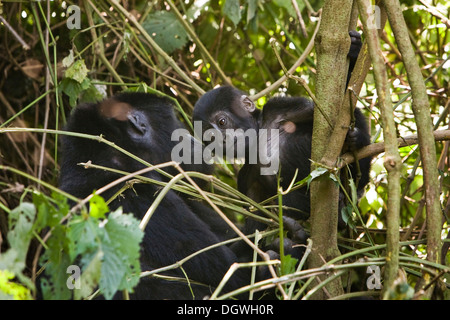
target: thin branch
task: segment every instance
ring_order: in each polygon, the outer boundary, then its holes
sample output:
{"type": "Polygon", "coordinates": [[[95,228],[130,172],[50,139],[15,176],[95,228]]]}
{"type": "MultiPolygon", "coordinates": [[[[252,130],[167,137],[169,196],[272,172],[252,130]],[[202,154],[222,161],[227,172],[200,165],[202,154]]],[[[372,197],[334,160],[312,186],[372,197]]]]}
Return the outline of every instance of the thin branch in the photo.
{"type": "MultiPolygon", "coordinates": [[[[277,278],[275,271],[270,263],[270,258],[268,254],[264,252],[245,236],[240,229],[236,227],[236,226],[211,200],[206,194],[192,179],[177,163],[175,167],[186,179],[203,197],[208,203],[219,215],[231,228],[236,234],[240,237],[254,250],[269,264],[268,266],[269,270],[274,278],[277,278]]],[[[282,286],[279,283],[277,286],[284,298],[288,297],[282,286]]]]}
{"type": "MultiPolygon", "coordinates": [[[[316,27],[310,41],[305,49],[303,53],[299,58],[288,71],[286,75],[286,73],[280,78],[272,84],[263,90],[249,98],[253,100],[256,100],[262,97],[275,90],[284,82],[289,79],[288,74],[290,75],[294,74],[296,70],[304,61],[309,55],[314,46],[315,38],[319,29],[321,19],[319,19],[316,27]]],[[[321,10],[320,13],[321,15],[321,10]]]]}
{"type": "Polygon", "coordinates": [[[286,78],[291,79],[295,81],[299,84],[302,85],[309,95],[314,102],[316,107],[320,112],[327,122],[331,129],[333,129],[333,125],[327,113],[326,114],[316,98],[314,94],[309,87],[306,81],[300,77],[292,75],[286,68],[278,52],[275,47],[276,41],[273,37],[270,42],[270,43],[278,61],[279,62],[282,69],[286,78]]]}
{"type": "MultiPolygon", "coordinates": [[[[370,157],[375,156],[385,151],[385,142],[378,142],[380,143],[371,144],[358,150],[356,154],[357,159],[362,159],[366,157],[370,157]]],[[[419,143],[418,135],[409,135],[409,136],[398,138],[398,148],[414,145],[419,143]]],[[[450,130],[438,130],[433,132],[433,136],[435,141],[446,141],[450,140],[450,130]]],[[[341,156],[340,161],[337,167],[341,168],[355,161],[354,154],[349,152],[341,156]]],[[[333,166],[333,164],[329,163],[323,163],[327,166],[333,166]]]]}
{"type": "Polygon", "coordinates": [[[8,30],[19,42],[24,50],[30,50],[30,47],[20,36],[12,27],[4,18],[4,17],[0,15],[0,22],[2,22],[8,30]]]}
{"type": "Polygon", "coordinates": [[[209,52],[209,51],[203,44],[185,17],[183,17],[175,5],[172,0],[167,0],[167,2],[177,17],[178,21],[183,25],[185,31],[189,34],[193,41],[198,47],[199,49],[209,62],[213,68],[217,71],[220,77],[225,83],[230,85],[231,83],[230,81],[223,71],[219,65],[214,59],[209,52]]]}
{"type": "Polygon", "coordinates": [[[384,165],[388,173],[388,192],[386,222],[387,220],[386,259],[386,266],[384,274],[384,292],[390,290],[398,275],[399,259],[399,229],[401,192],[400,181],[402,163],[398,148],[397,137],[389,85],[388,76],[381,47],[377,29],[369,24],[370,20],[373,16],[370,0],[358,0],[357,2],[367,41],[370,55],[372,60],[379,105],[381,112],[383,124],[383,132],[386,144],[386,153],[384,159],[384,165]]]}
{"type": "Polygon", "coordinates": [[[296,0],[291,0],[291,2],[293,6],[297,16],[298,20],[299,20],[300,28],[304,37],[307,38],[308,35],[306,29],[305,24],[300,11],[296,0]]]}
{"type": "MultiPolygon", "coordinates": [[[[412,93],[412,107],[418,130],[420,153],[423,165],[424,187],[426,191],[426,210],[427,214],[426,218],[427,224],[427,260],[434,262],[440,262],[441,238],[441,226],[440,190],[438,170],[436,160],[436,148],[432,133],[433,129],[430,112],[430,106],[422,73],[417,61],[415,53],[410,40],[407,26],[398,0],[385,0],[384,3],[390,24],[394,33],[395,39],[403,58],[403,62],[406,70],[412,93]]],[[[427,291],[427,295],[430,297],[433,289],[427,291]]],[[[427,279],[430,277],[426,275],[422,279],[427,279]]]]}
{"type": "Polygon", "coordinates": [[[147,41],[148,41],[158,54],[162,56],[166,61],[174,70],[182,78],[196,91],[202,95],[206,92],[196,84],[178,65],[153,39],[131,13],[126,10],[117,0],[110,0],[109,2],[129,20],[138,30],[145,39],[147,41]]]}
{"type": "Polygon", "coordinates": [[[450,20],[446,17],[433,6],[431,4],[424,0],[419,0],[426,8],[427,11],[434,16],[441,20],[441,22],[445,24],[446,26],[450,28],[450,20]]]}

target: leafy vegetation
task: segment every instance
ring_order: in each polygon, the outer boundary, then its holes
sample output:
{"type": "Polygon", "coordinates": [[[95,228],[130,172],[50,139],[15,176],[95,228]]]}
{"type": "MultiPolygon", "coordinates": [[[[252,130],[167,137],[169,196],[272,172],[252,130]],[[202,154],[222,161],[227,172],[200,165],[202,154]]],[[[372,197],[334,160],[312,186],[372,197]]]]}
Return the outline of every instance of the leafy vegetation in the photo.
{"type": "MultiPolygon", "coordinates": [[[[60,131],[73,107],[80,102],[95,101],[123,90],[159,92],[176,100],[180,117],[188,126],[194,104],[203,93],[219,84],[230,83],[251,95],[261,108],[272,95],[308,95],[307,90],[296,81],[286,78],[280,62],[307,83],[312,92],[316,91],[317,53],[312,49],[324,1],[296,1],[297,9],[290,0],[207,0],[127,1],[126,6],[118,1],[79,1],[32,2],[0,2],[0,124],[0,298],[28,299],[36,297],[39,286],[45,299],[90,298],[97,288],[109,299],[118,291],[129,291],[146,272],[139,267],[139,244],[142,238],[139,223],[130,213],[109,212],[102,198],[95,197],[90,200],[90,208],[70,209],[68,201],[78,201],[57,189],[59,153],[58,147],[60,131]],[[68,267],[75,264],[80,266],[83,291],[70,291],[68,267]],[[70,28],[66,20],[78,18],[80,28],[70,28]],[[80,7],[78,13],[67,9],[73,4],[80,7]],[[39,275],[44,280],[35,282],[39,275]]],[[[449,208],[449,171],[448,134],[436,142],[436,160],[439,170],[439,201],[443,212],[441,230],[442,247],[440,263],[427,261],[426,186],[418,143],[399,147],[401,159],[400,239],[399,274],[394,286],[384,291],[384,298],[395,299],[423,298],[424,291],[419,290],[424,273],[430,276],[427,287],[435,287],[434,294],[425,297],[435,299],[450,299],[449,208]]],[[[350,231],[339,235],[338,244],[342,254],[317,269],[309,269],[303,261],[296,270],[288,258],[282,271],[289,283],[286,298],[309,298],[326,283],[318,285],[314,280],[318,275],[333,272],[333,277],[342,277],[345,294],[337,299],[366,294],[383,298],[378,287],[368,286],[375,273],[367,272],[369,266],[383,267],[385,262],[388,191],[387,171],[384,166],[384,154],[379,150],[373,162],[371,174],[372,180],[358,206],[348,206],[345,217],[350,231]]],[[[402,7],[409,34],[426,86],[434,129],[442,131],[448,127],[449,89],[449,14],[447,1],[402,0],[402,7]]],[[[387,69],[398,138],[417,135],[418,125],[413,111],[410,79],[389,22],[380,34],[381,46],[387,69]]],[[[241,199],[235,188],[238,165],[218,165],[209,197],[239,225],[247,211],[242,208],[251,200],[241,199]],[[226,202],[216,195],[226,190],[233,195],[226,202]]],[[[373,71],[369,71],[358,97],[358,105],[370,119],[373,143],[385,141],[373,71]]],[[[195,188],[174,183],[174,187],[201,196],[195,188]]],[[[320,176],[330,171],[314,171],[312,177],[320,176]]],[[[364,41],[366,35],[358,23],[364,41]]],[[[267,205],[267,211],[277,209],[267,205]]]]}

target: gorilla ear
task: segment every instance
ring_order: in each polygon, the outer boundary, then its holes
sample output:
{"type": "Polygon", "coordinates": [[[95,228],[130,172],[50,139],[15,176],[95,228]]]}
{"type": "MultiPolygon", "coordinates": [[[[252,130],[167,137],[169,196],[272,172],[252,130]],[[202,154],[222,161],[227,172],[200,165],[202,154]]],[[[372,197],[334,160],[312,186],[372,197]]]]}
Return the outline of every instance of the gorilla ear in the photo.
{"type": "Polygon", "coordinates": [[[251,113],[252,113],[255,111],[256,107],[254,103],[248,96],[244,95],[242,95],[240,99],[241,102],[241,106],[247,111],[251,113]]]}

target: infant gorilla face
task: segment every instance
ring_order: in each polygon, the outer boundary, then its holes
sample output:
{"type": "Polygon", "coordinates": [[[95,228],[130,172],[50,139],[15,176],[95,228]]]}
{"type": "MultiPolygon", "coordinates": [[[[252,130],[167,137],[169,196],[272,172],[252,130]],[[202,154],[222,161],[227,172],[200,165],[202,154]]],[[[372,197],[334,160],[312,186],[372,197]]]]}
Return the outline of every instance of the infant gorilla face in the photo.
{"type": "MultiPolygon", "coordinates": [[[[201,121],[205,128],[215,128],[222,132],[226,129],[243,130],[250,128],[260,131],[273,129],[278,130],[277,147],[271,140],[272,155],[276,154],[279,161],[279,168],[272,174],[264,175],[261,170],[267,165],[261,162],[259,157],[257,162],[251,162],[250,143],[246,141],[246,150],[245,163],[239,172],[238,181],[239,190],[256,201],[262,201],[277,194],[277,173],[279,172],[281,186],[285,189],[290,185],[294,178],[298,181],[307,177],[310,172],[311,162],[311,148],[312,130],[314,118],[314,104],[308,99],[301,97],[277,97],[269,99],[260,112],[248,98],[244,92],[228,86],[223,86],[207,92],[196,104],[194,108],[194,120],[201,121]]],[[[309,194],[307,188],[301,188],[283,196],[283,204],[294,209],[283,210],[285,214],[297,219],[309,219],[310,205],[309,194]]],[[[352,150],[360,148],[370,144],[370,136],[365,118],[359,109],[355,109],[355,130],[349,132],[344,148],[352,150]]],[[[352,163],[349,167],[353,177],[359,176],[358,167],[361,174],[357,188],[360,195],[369,180],[370,158],[360,159],[358,166],[352,163]]],[[[349,34],[351,38],[351,46],[348,55],[350,61],[348,75],[349,77],[361,47],[361,37],[359,33],[352,30],[349,34]]],[[[248,232],[253,232],[256,228],[265,229],[263,224],[247,219],[246,223],[248,232]]]]}

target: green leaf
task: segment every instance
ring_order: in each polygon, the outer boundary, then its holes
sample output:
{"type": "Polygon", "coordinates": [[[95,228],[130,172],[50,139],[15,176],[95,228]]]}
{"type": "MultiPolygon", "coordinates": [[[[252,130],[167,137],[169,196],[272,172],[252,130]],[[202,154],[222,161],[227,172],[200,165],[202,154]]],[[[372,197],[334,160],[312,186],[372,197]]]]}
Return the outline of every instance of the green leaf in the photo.
{"type": "Polygon", "coordinates": [[[97,232],[99,220],[87,219],[83,216],[75,216],[69,221],[68,226],[64,225],[59,225],[54,228],[51,236],[47,242],[48,248],[42,258],[42,263],[46,263],[46,267],[45,271],[47,276],[41,280],[41,288],[45,299],[70,299],[72,296],[77,299],[88,296],[98,284],[96,273],[100,273],[100,265],[96,264],[94,259],[98,253],[98,246],[99,244],[97,232]],[[82,285],[80,289],[69,289],[67,285],[67,280],[70,275],[66,273],[67,268],[74,264],[85,271],[80,280],[82,285]]]}
{"type": "Polygon", "coordinates": [[[164,51],[169,54],[175,50],[183,47],[187,43],[189,39],[188,35],[174,13],[166,11],[157,11],[149,14],[146,19],[142,24],[143,27],[147,32],[164,51]]]}
{"type": "Polygon", "coordinates": [[[81,102],[94,103],[102,100],[107,97],[106,96],[106,86],[97,85],[93,85],[91,84],[87,89],[82,91],[79,96],[80,103],[81,102]]]}
{"type": "MultiPolygon", "coordinates": [[[[62,250],[57,251],[58,255],[56,259],[54,254],[49,254],[47,250],[46,253],[41,260],[41,264],[46,263],[45,270],[46,277],[41,277],[41,288],[43,296],[45,300],[69,300],[72,296],[72,291],[67,286],[66,282],[69,276],[66,272],[68,266],[72,264],[66,252],[62,250]]],[[[55,253],[56,250],[56,243],[55,242],[51,247],[55,253]]]]}
{"type": "MultiPolygon", "coordinates": [[[[81,84],[74,80],[70,78],[65,78],[61,80],[60,84],[60,88],[69,98],[69,102],[72,107],[76,107],[78,98],[79,94],[83,91],[81,84]]],[[[85,80],[89,81],[89,78],[85,80]]]]}
{"type": "Polygon", "coordinates": [[[298,261],[298,259],[294,258],[290,255],[285,255],[283,261],[282,269],[281,270],[281,274],[284,275],[290,274],[296,271],[296,265],[298,261]]]}
{"type": "Polygon", "coordinates": [[[106,203],[102,197],[96,194],[94,194],[92,198],[89,200],[90,208],[89,213],[91,217],[98,218],[105,218],[105,214],[110,211],[106,203]]]}
{"type": "Polygon", "coordinates": [[[70,208],[66,198],[58,193],[54,192],[51,197],[52,201],[55,202],[55,205],[51,204],[49,198],[45,194],[35,192],[33,195],[33,202],[37,210],[37,216],[34,227],[38,233],[44,228],[47,227],[54,227],[60,224],[61,219],[67,214],[70,208]]]}
{"type": "MultiPolygon", "coordinates": [[[[69,225],[69,228],[67,232],[67,235],[70,242],[69,243],[71,248],[70,252],[72,261],[76,256],[90,254],[97,251],[99,243],[98,226],[98,221],[90,218],[86,219],[80,216],[78,216],[73,218],[69,225]]],[[[91,256],[87,259],[90,260],[91,256]]]]}
{"type": "Polygon", "coordinates": [[[309,186],[309,184],[312,179],[311,180],[311,175],[308,175],[308,176],[301,180],[296,182],[294,185],[294,186],[298,186],[298,185],[302,186],[306,184],[309,186]]]}
{"type": "Polygon", "coordinates": [[[82,85],[83,81],[87,78],[88,71],[89,71],[86,66],[83,59],[75,61],[70,67],[69,66],[65,72],[65,77],[72,79],[76,81],[82,85]]]}
{"type": "MultiPolygon", "coordinates": [[[[290,16],[295,17],[297,16],[291,0],[273,0],[273,3],[277,5],[279,7],[285,8],[290,16]]],[[[304,1],[296,0],[300,13],[305,6],[304,1]]]]}
{"type": "Polygon", "coordinates": [[[10,230],[8,233],[7,237],[10,247],[14,249],[18,253],[17,260],[23,262],[25,262],[26,257],[28,250],[29,245],[33,235],[33,226],[36,215],[36,209],[33,203],[24,202],[10,212],[9,217],[9,226],[10,230]]]}
{"type": "Polygon", "coordinates": [[[122,209],[120,208],[108,216],[108,220],[104,228],[105,232],[102,240],[104,255],[102,266],[102,276],[100,280],[100,288],[106,299],[111,299],[116,291],[125,289],[129,291],[139,282],[140,266],[139,260],[140,254],[140,244],[143,237],[143,233],[140,229],[138,220],[130,214],[122,214],[122,209]]]}
{"type": "Polygon", "coordinates": [[[357,193],[357,189],[355,183],[356,182],[352,179],[349,179],[349,184],[351,192],[351,196],[352,202],[357,203],[358,199],[357,193]]]}
{"type": "Polygon", "coordinates": [[[14,282],[10,281],[15,277],[14,273],[7,270],[0,270],[0,299],[9,299],[11,298],[15,300],[31,300],[31,295],[30,290],[23,286],[14,282]]]}
{"type": "Polygon", "coordinates": [[[86,264],[82,273],[80,277],[80,289],[74,289],[74,298],[78,300],[78,299],[82,299],[87,297],[92,294],[97,287],[101,276],[101,269],[103,254],[102,250],[98,250],[93,256],[91,260],[86,264]]]}
{"type": "Polygon", "coordinates": [[[307,183],[308,188],[309,188],[310,182],[315,179],[325,174],[328,174],[329,172],[328,170],[322,167],[318,167],[317,169],[313,170],[307,178],[308,178],[307,183]]]}
{"type": "Polygon", "coordinates": [[[237,26],[241,19],[241,10],[239,0],[226,0],[223,6],[223,14],[225,15],[233,22],[234,26],[237,26]]]}
{"type": "Polygon", "coordinates": [[[311,179],[312,180],[325,174],[328,173],[328,170],[322,167],[320,167],[314,170],[310,173],[311,179]]]}
{"type": "Polygon", "coordinates": [[[75,293],[77,298],[84,298],[92,292],[92,288],[99,286],[100,290],[106,299],[111,299],[118,290],[126,290],[130,291],[139,283],[140,267],[140,244],[144,235],[139,226],[139,221],[131,214],[123,214],[121,207],[115,211],[110,213],[105,221],[91,216],[85,217],[79,216],[74,218],[70,223],[68,234],[71,241],[71,260],[81,256],[78,263],[83,272],[81,276],[81,286],[85,285],[84,291],[75,293]]]}
{"type": "Polygon", "coordinates": [[[70,50],[69,51],[69,55],[65,57],[62,61],[62,63],[63,67],[68,68],[74,63],[74,54],[72,49],[70,50]]]}
{"type": "Polygon", "coordinates": [[[334,182],[336,186],[339,186],[339,177],[337,177],[334,173],[330,173],[329,178],[330,176],[330,179],[334,182]]]}
{"type": "Polygon", "coordinates": [[[351,204],[347,204],[347,206],[343,207],[341,210],[341,216],[344,222],[353,229],[357,228],[356,227],[354,221],[353,208],[351,204]]]}
{"type": "Polygon", "coordinates": [[[69,210],[69,205],[67,199],[59,193],[53,192],[51,198],[38,192],[33,194],[33,202],[37,209],[37,217],[33,228],[38,232],[43,229],[48,227],[52,228],[51,235],[46,244],[46,249],[40,259],[40,264],[45,266],[45,272],[46,276],[41,278],[40,282],[42,294],[45,299],[69,299],[71,294],[66,285],[67,275],[63,272],[71,262],[68,255],[69,247],[66,233],[67,227],[65,224],[61,224],[61,219],[66,216],[69,210]]]}
{"type": "Polygon", "coordinates": [[[258,9],[258,0],[248,0],[247,17],[247,22],[245,23],[249,24],[252,19],[256,17],[256,13],[258,9]]]}
{"type": "MultiPolygon", "coordinates": [[[[89,71],[86,66],[83,60],[77,60],[70,65],[65,72],[65,78],[61,81],[60,86],[61,90],[67,95],[69,96],[69,102],[72,107],[76,106],[79,95],[84,91],[90,89],[96,90],[96,88],[92,85],[90,80],[87,77],[89,71]]],[[[67,64],[71,62],[70,59],[70,54],[65,63],[67,64]]]]}

